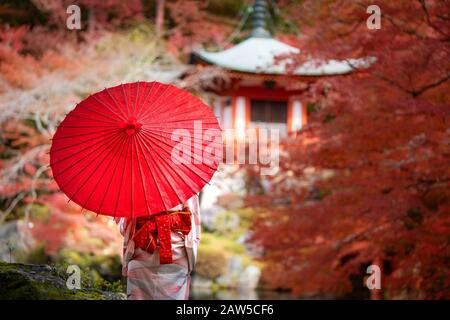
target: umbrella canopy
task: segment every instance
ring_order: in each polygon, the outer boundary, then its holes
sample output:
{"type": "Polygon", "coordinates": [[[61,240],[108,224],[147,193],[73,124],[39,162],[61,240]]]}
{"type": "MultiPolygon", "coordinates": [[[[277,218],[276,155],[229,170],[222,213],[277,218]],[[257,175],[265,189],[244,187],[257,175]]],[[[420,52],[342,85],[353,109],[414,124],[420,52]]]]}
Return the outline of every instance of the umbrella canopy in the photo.
{"type": "Polygon", "coordinates": [[[117,217],[130,217],[147,216],[168,210],[185,201],[200,191],[205,184],[209,182],[222,159],[222,146],[221,131],[218,122],[211,109],[200,100],[189,93],[173,86],[156,82],[136,82],[105,89],[86,98],[71,111],[60,124],[53,138],[50,153],[50,164],[55,180],[61,189],[70,199],[84,208],[100,214],[117,217]]]}

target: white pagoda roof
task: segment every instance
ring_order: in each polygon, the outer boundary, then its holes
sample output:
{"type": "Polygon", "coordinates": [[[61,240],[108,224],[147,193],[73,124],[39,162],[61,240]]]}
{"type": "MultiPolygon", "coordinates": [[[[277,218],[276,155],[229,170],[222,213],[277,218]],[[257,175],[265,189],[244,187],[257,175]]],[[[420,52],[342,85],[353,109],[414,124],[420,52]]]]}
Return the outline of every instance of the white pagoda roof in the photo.
{"type": "MultiPolygon", "coordinates": [[[[300,49],[289,45],[272,38],[255,37],[251,37],[228,49],[218,52],[209,52],[202,49],[194,50],[194,54],[206,62],[215,65],[231,70],[252,73],[273,74],[278,75],[283,74],[287,74],[286,66],[292,62],[292,58],[280,59],[280,56],[300,53],[300,49]]],[[[339,75],[349,73],[353,71],[352,64],[358,61],[345,61],[331,60],[325,61],[311,60],[298,67],[293,71],[293,75],[310,76],[339,75]]]]}

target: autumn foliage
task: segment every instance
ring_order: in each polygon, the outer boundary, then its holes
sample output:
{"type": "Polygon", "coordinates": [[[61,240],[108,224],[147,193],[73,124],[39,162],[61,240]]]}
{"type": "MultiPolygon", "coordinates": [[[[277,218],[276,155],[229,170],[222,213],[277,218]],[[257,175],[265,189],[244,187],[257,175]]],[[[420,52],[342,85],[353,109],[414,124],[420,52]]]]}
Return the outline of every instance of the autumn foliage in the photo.
{"type": "MultiPolygon", "coordinates": [[[[292,289],[297,295],[328,294],[339,297],[427,298],[432,299],[450,298],[450,99],[450,2],[446,0],[376,0],[381,12],[381,29],[369,30],[366,25],[368,6],[375,3],[364,0],[267,1],[276,4],[285,29],[278,32],[277,37],[301,48],[301,54],[292,57],[292,69],[311,57],[322,59],[363,59],[366,64],[357,66],[351,75],[323,78],[298,78],[293,84],[305,89],[300,100],[309,106],[308,125],[295,135],[283,142],[279,173],[270,178],[272,186],[269,194],[248,197],[248,205],[257,209],[252,230],[254,243],[261,246],[265,265],[264,284],[272,288],[292,289]],[[364,286],[367,265],[378,264],[383,270],[381,292],[369,292],[364,286]]],[[[0,3],[0,160],[0,223],[13,219],[24,209],[26,215],[32,203],[49,207],[49,216],[40,220],[30,214],[34,225],[30,232],[45,244],[46,253],[51,254],[68,245],[84,251],[101,252],[105,244],[113,240],[109,235],[109,222],[82,215],[63,200],[47,168],[49,140],[62,116],[89,93],[110,82],[146,80],[155,65],[165,67],[177,60],[168,58],[168,51],[186,62],[191,49],[197,42],[216,49],[230,46],[230,36],[242,17],[241,1],[226,0],[106,1],[82,0],[82,30],[68,32],[65,25],[66,7],[74,1],[13,1],[0,3]],[[142,39],[142,32],[132,32],[126,36],[114,37],[134,23],[154,22],[157,5],[165,5],[159,12],[164,12],[162,40],[166,49],[161,53],[155,36],[142,39]],[[97,238],[99,242],[80,242],[90,237],[97,238]]]]}
{"type": "Polygon", "coordinates": [[[267,207],[256,219],[254,240],[265,248],[266,280],[269,286],[294,289],[297,294],[334,293],[343,296],[362,290],[360,297],[381,296],[375,292],[369,293],[363,282],[367,266],[377,263],[383,271],[381,295],[385,298],[450,298],[450,276],[449,266],[450,250],[450,99],[450,44],[449,1],[425,1],[376,1],[382,12],[380,30],[368,30],[366,25],[368,1],[306,1],[290,7],[289,16],[297,19],[307,37],[302,43],[304,52],[295,58],[297,65],[310,55],[325,59],[370,58],[370,67],[356,69],[352,76],[331,78],[310,82],[304,96],[309,102],[309,124],[296,136],[285,142],[282,147],[288,153],[281,162],[280,173],[273,179],[274,185],[269,196],[249,198],[249,204],[267,207]]]}

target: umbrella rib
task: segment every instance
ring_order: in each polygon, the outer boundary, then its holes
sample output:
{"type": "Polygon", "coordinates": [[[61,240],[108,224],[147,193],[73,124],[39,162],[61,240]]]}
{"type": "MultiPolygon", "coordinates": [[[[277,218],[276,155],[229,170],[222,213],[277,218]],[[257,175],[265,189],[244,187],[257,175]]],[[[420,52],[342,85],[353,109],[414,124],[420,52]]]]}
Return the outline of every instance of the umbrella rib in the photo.
{"type": "MultiPolygon", "coordinates": [[[[162,130],[157,129],[147,130],[146,131],[145,126],[142,130],[142,131],[147,132],[159,132],[167,134],[172,135],[174,130],[173,130],[170,132],[162,130]]],[[[200,141],[203,141],[205,139],[201,138],[194,137],[191,135],[176,134],[179,136],[188,138],[194,140],[200,139],[200,141]]],[[[182,128],[176,128],[179,129],[184,129],[182,128]]],[[[163,136],[162,134],[159,136],[163,136]]],[[[187,128],[186,130],[188,130],[187,128]]]]}
{"type": "MultiPolygon", "coordinates": [[[[92,112],[109,119],[113,121],[117,121],[117,119],[115,119],[112,117],[106,114],[103,114],[87,106],[87,103],[83,103],[81,106],[81,108],[87,109],[88,111],[92,112]]],[[[107,105],[100,101],[95,95],[91,95],[91,96],[95,101],[108,109],[112,113],[117,115],[114,111],[110,109],[107,105]]],[[[80,106],[80,104],[76,105],[79,106],[80,106]]],[[[69,115],[71,115],[70,113],[69,115]]]]}
{"type": "MultiPolygon", "coordinates": [[[[150,211],[148,207],[147,192],[144,181],[144,176],[142,171],[142,167],[140,161],[139,161],[137,145],[137,144],[141,142],[134,137],[136,136],[133,136],[134,147],[135,149],[138,165],[141,178],[141,182],[144,193],[144,197],[146,206],[147,213],[150,217],[150,211]]],[[[145,157],[144,153],[143,155],[142,153],[142,157],[145,157]]]]}
{"type": "MultiPolygon", "coordinates": [[[[117,157],[117,161],[114,167],[113,171],[112,176],[114,176],[117,169],[119,163],[122,158],[123,151],[125,150],[125,144],[126,143],[122,144],[122,148],[121,148],[119,157],[117,157]]],[[[101,208],[111,185],[113,179],[110,179],[106,190],[104,194],[100,203],[100,205],[97,211],[100,212],[101,210],[101,208]]]]}
{"type": "MultiPolygon", "coordinates": [[[[105,169],[100,177],[97,182],[95,186],[90,193],[87,199],[84,203],[83,207],[86,207],[86,205],[89,201],[95,190],[97,189],[98,185],[105,175],[109,166],[115,157],[111,156],[109,161],[105,169]]],[[[125,141],[125,137],[122,137],[121,140],[117,146],[117,150],[119,150],[122,145],[123,145],[125,141]]],[[[111,150],[113,150],[112,148],[111,150]]]]}
{"type": "MultiPolygon", "coordinates": [[[[79,142],[62,147],[58,149],[53,149],[52,148],[52,152],[58,152],[62,150],[68,149],[81,144],[85,144],[85,143],[93,141],[94,139],[101,138],[106,138],[107,136],[115,134],[115,132],[110,132],[109,134],[105,134],[105,135],[89,139],[84,140],[79,142]]],[[[53,148],[53,146],[51,147],[53,148]]]]}
{"type": "MultiPolygon", "coordinates": [[[[115,205],[114,214],[114,219],[116,216],[118,205],[118,200],[119,202],[122,187],[124,175],[128,158],[128,152],[130,144],[127,144],[127,151],[124,153],[126,154],[125,158],[125,162],[122,173],[121,179],[118,196],[117,197],[115,205]]],[[[132,219],[133,217],[132,212],[130,213],[131,217],[132,219]]]]}
{"type": "Polygon", "coordinates": [[[154,110],[150,108],[145,111],[142,115],[142,120],[148,119],[148,116],[150,116],[160,109],[161,105],[162,104],[158,105],[155,103],[157,102],[162,98],[166,99],[171,98],[173,102],[177,97],[183,93],[185,93],[183,91],[179,90],[177,90],[181,92],[176,92],[175,96],[172,96],[172,94],[170,94],[166,96],[165,95],[169,89],[171,89],[175,88],[174,86],[170,85],[166,85],[163,92],[155,99],[150,106],[155,106],[154,110]]]}
{"type": "MultiPolygon", "coordinates": [[[[186,178],[181,177],[181,176],[176,170],[169,166],[177,175],[181,180],[186,180],[186,178]]],[[[196,193],[195,189],[194,188],[193,189],[191,185],[187,184],[191,190],[194,194],[196,193]]],[[[149,152],[148,147],[146,142],[142,140],[142,142],[149,152]]],[[[158,153],[156,153],[160,158],[164,160],[164,158],[158,153]]]]}
{"type": "MultiPolygon", "coordinates": [[[[170,148],[174,149],[173,148],[173,146],[164,141],[158,137],[155,137],[153,138],[159,141],[164,144],[170,148]]],[[[150,138],[149,134],[151,134],[151,132],[143,132],[143,134],[150,138]]],[[[197,160],[193,157],[191,157],[191,160],[197,160]]],[[[189,146],[190,148],[193,146],[189,146]]],[[[196,148],[196,150],[200,150],[198,149],[196,148]]]]}
{"type": "MultiPolygon", "coordinates": [[[[159,116],[165,116],[168,114],[174,113],[176,110],[180,108],[185,109],[186,105],[186,101],[177,102],[180,104],[173,106],[173,101],[169,101],[165,104],[162,104],[158,106],[158,110],[160,110],[163,106],[165,107],[165,111],[161,113],[159,113],[159,116]]],[[[204,103],[200,101],[199,103],[189,106],[189,110],[188,108],[187,111],[177,114],[177,115],[188,114],[194,112],[193,110],[197,110],[193,108],[195,108],[205,104],[204,103]]],[[[156,111],[153,113],[149,114],[150,117],[150,115],[155,113],[156,111]]]]}
{"type": "Polygon", "coordinates": [[[177,112],[178,114],[178,109],[181,109],[185,112],[179,113],[182,114],[187,113],[192,111],[195,107],[204,106],[208,108],[205,103],[201,100],[194,98],[191,96],[186,95],[186,96],[174,102],[172,99],[172,101],[168,101],[164,104],[160,105],[161,107],[164,106],[170,105],[171,107],[170,108],[166,108],[161,114],[165,114],[169,112],[177,112]],[[190,107],[186,109],[186,106],[190,107]]]}
{"type": "MultiPolygon", "coordinates": [[[[183,101],[190,101],[191,97],[187,92],[179,89],[171,85],[168,85],[171,87],[177,90],[173,90],[175,91],[175,95],[174,96],[170,95],[166,98],[166,103],[159,104],[153,111],[150,115],[155,113],[160,110],[164,105],[164,107],[169,106],[174,104],[174,101],[177,101],[179,104],[184,105],[183,101]],[[184,100],[179,97],[183,95],[185,95],[185,96],[184,100]]],[[[166,110],[168,109],[170,108],[166,108],[166,110]]]]}
{"type": "MultiPolygon", "coordinates": [[[[108,121],[97,119],[89,118],[78,115],[73,113],[69,113],[67,116],[67,118],[72,117],[74,117],[91,121],[97,121],[106,123],[117,124],[117,120],[116,122],[108,121]]],[[[108,119],[110,119],[109,117],[108,119]]]]}
{"type": "MultiPolygon", "coordinates": [[[[59,137],[61,136],[55,137],[55,136],[50,140],[58,140],[70,138],[84,136],[88,136],[94,134],[106,132],[111,131],[111,129],[106,129],[102,130],[85,133],[72,135],[66,136],[59,137]]],[[[120,128],[118,128],[113,131],[119,131],[123,130],[120,128]]]]}
{"type": "Polygon", "coordinates": [[[133,211],[133,145],[134,144],[130,143],[131,152],[130,153],[130,173],[131,177],[130,182],[130,209],[131,215],[132,217],[133,211]]]}
{"type": "Polygon", "coordinates": [[[210,107],[201,106],[199,105],[197,109],[193,110],[189,110],[185,112],[176,112],[176,110],[170,110],[175,112],[173,112],[161,113],[160,115],[164,117],[169,118],[173,121],[177,121],[180,119],[184,120],[185,119],[188,121],[203,120],[201,121],[210,120],[215,121],[218,125],[218,118],[211,110],[211,114],[208,115],[209,110],[205,110],[205,108],[209,108],[210,107]]]}
{"type": "Polygon", "coordinates": [[[195,102],[192,102],[193,98],[185,92],[182,91],[170,100],[169,100],[164,104],[160,104],[154,113],[164,107],[164,111],[162,111],[158,116],[166,116],[166,114],[171,114],[176,113],[177,115],[188,114],[200,109],[195,108],[202,106],[206,106],[205,103],[198,99],[195,99],[195,102]],[[185,96],[174,103],[175,98],[178,98],[181,94],[185,94],[185,96]],[[178,109],[186,110],[183,112],[177,112],[178,109]]]}
{"type": "Polygon", "coordinates": [[[60,128],[58,127],[67,128],[117,128],[117,125],[94,125],[90,126],[74,125],[64,125],[62,124],[57,127],[60,128]]]}
{"type": "MultiPolygon", "coordinates": [[[[168,178],[167,180],[171,188],[176,195],[180,202],[181,204],[183,201],[179,196],[176,191],[176,190],[168,178]]],[[[160,172],[164,172],[157,161],[154,159],[153,159],[155,163],[160,171],[160,172]]],[[[156,151],[150,143],[149,146],[153,151],[156,155],[157,153],[159,157],[160,156],[156,151]]]]}
{"type": "Polygon", "coordinates": [[[143,107],[144,104],[147,99],[149,98],[151,92],[152,94],[153,90],[153,89],[155,85],[156,84],[152,83],[151,87],[148,89],[147,94],[143,100],[142,104],[141,102],[139,108],[139,112],[136,113],[138,116],[141,111],[142,111],[143,107]]]}
{"type": "MultiPolygon", "coordinates": [[[[173,148],[173,146],[172,146],[166,142],[161,139],[157,137],[154,137],[154,139],[158,139],[157,140],[171,148],[173,148]]],[[[196,148],[194,143],[194,146],[188,146],[194,148],[196,150],[204,152],[202,151],[204,150],[196,148]]],[[[144,133],[147,137],[147,134],[153,134],[150,132],[143,132],[143,135],[144,133]]],[[[194,157],[191,157],[191,160],[198,160],[194,157]]],[[[205,165],[212,169],[213,169],[213,168],[206,164],[202,162],[205,165]]]]}
{"type": "MultiPolygon", "coordinates": [[[[190,148],[192,147],[197,150],[203,152],[203,149],[200,149],[196,147],[196,144],[194,138],[194,145],[190,144],[187,144],[183,141],[177,141],[177,144],[181,144],[185,146],[190,148]]],[[[165,138],[168,140],[169,140],[169,138],[161,134],[154,132],[146,130],[145,129],[144,133],[149,134],[156,135],[160,137],[165,138]]],[[[208,146],[211,144],[205,144],[209,141],[206,141],[206,143],[203,143],[203,139],[199,140],[202,142],[201,144],[204,148],[204,146],[208,146]]],[[[174,147],[170,145],[166,142],[165,144],[169,145],[172,149],[174,147]]],[[[158,140],[165,141],[161,139],[160,139],[158,140]]],[[[183,136],[186,137],[188,136],[183,136]]],[[[173,141],[172,139],[171,141],[173,141]]],[[[212,141],[211,143],[213,143],[212,141]]],[[[216,143],[215,141],[214,143],[216,143]]]]}
{"type": "MultiPolygon", "coordinates": [[[[76,161],[69,166],[60,171],[59,174],[63,173],[67,170],[71,168],[75,165],[82,161],[88,157],[102,147],[107,144],[108,144],[108,146],[118,138],[118,136],[112,136],[104,140],[103,143],[97,146],[97,148],[90,152],[80,159],[76,159],[78,160],[76,161]]],[[[63,159],[58,159],[58,160],[50,164],[51,166],[52,167],[53,167],[63,159]]],[[[64,156],[64,160],[71,157],[73,155],[69,155],[65,157],[64,156]]],[[[54,176],[57,178],[59,175],[54,176]]]]}
{"type": "MultiPolygon", "coordinates": [[[[187,180],[184,178],[179,174],[177,170],[175,170],[173,166],[168,165],[166,159],[158,152],[155,149],[149,142],[147,148],[147,142],[146,144],[143,140],[142,144],[143,142],[148,150],[149,146],[160,159],[162,161],[160,161],[168,172],[172,171],[181,181],[187,180]]],[[[170,185],[180,202],[180,203],[185,200],[180,198],[172,184],[169,182],[170,185]]],[[[192,192],[196,193],[194,189],[192,186],[186,183],[189,187],[192,192]]],[[[174,174],[170,174],[170,175],[174,181],[174,174]]],[[[163,168],[160,168],[161,172],[162,171],[161,169],[163,168]]]]}
{"type": "MultiPolygon", "coordinates": [[[[170,127],[165,124],[176,123],[174,122],[163,123],[166,125],[157,125],[147,124],[146,123],[145,128],[153,129],[168,129],[166,128],[170,127]]],[[[192,130],[196,129],[195,126],[195,124],[191,125],[193,126],[183,125],[184,126],[177,127],[174,125],[170,126],[171,131],[172,130],[181,129],[185,129],[189,130],[192,129],[192,130]]],[[[204,122],[201,120],[193,120],[196,121],[202,121],[201,125],[208,125],[206,126],[213,125],[217,125],[217,123],[216,122],[212,123],[208,122],[204,122]]],[[[215,129],[215,128],[206,127],[205,130],[208,129],[215,129]]],[[[202,126],[201,130],[204,131],[202,126]]],[[[217,129],[216,130],[220,131],[221,130],[217,129]]]]}
{"type": "Polygon", "coordinates": [[[121,84],[122,93],[125,101],[125,104],[127,112],[127,116],[129,119],[130,115],[128,103],[128,101],[125,91],[124,86],[125,85],[121,84]]]}
{"type": "MultiPolygon", "coordinates": [[[[171,120],[163,122],[166,124],[169,123],[190,122],[201,121],[203,125],[205,122],[210,120],[215,121],[210,123],[209,122],[206,124],[217,124],[217,119],[214,117],[210,117],[212,118],[206,118],[186,119],[186,118],[179,120],[171,120]]],[[[173,117],[172,117],[169,119],[173,119],[173,117]]],[[[162,115],[161,113],[160,115],[162,115]]]]}
{"type": "MultiPolygon", "coordinates": [[[[206,183],[209,183],[209,180],[207,180],[200,175],[196,172],[190,168],[185,165],[187,164],[181,163],[181,165],[182,165],[186,168],[192,172],[193,172],[202,180],[206,183]]],[[[161,148],[161,150],[165,152],[170,155],[172,155],[166,150],[161,148]]],[[[214,169],[213,169],[206,164],[202,163],[203,164],[209,168],[213,170],[216,170],[214,169]]],[[[153,137],[148,136],[148,138],[152,139],[153,137]]],[[[204,172],[203,170],[202,172],[204,172]]]]}
{"type": "Polygon", "coordinates": [[[123,113],[123,109],[120,106],[120,105],[116,99],[110,92],[108,88],[105,88],[105,90],[109,96],[113,101],[117,109],[122,114],[124,118],[122,119],[126,120],[127,116],[123,113]]]}
{"type": "MultiPolygon", "coordinates": [[[[160,100],[159,99],[165,95],[169,88],[169,86],[167,85],[154,101],[152,101],[150,105],[149,104],[147,109],[144,108],[143,114],[141,115],[141,119],[143,122],[149,112],[151,106],[155,105],[156,102],[160,100]]],[[[144,101],[145,104],[148,101],[144,101]]]]}
{"type": "MultiPolygon", "coordinates": [[[[95,174],[98,169],[103,163],[107,157],[112,152],[114,148],[111,148],[103,157],[100,162],[99,162],[95,168],[90,174],[80,185],[75,192],[76,193],[73,193],[71,197],[74,198],[85,184],[91,178],[93,174],[95,174]]],[[[104,153],[107,149],[105,149],[101,151],[98,156],[99,156],[104,153]]],[[[94,162],[90,162],[84,169],[86,169],[94,162]]],[[[121,140],[125,138],[123,137],[124,136],[120,137],[120,141],[116,142],[119,143],[120,143],[121,140]]],[[[114,144],[115,146],[116,144],[116,143],[114,144]]]]}
{"type": "MultiPolygon", "coordinates": [[[[168,210],[163,198],[162,199],[162,194],[158,183],[157,182],[155,177],[153,171],[148,162],[147,157],[144,156],[145,161],[150,172],[153,180],[157,189],[158,189],[158,193],[162,203],[163,203],[165,210],[168,210]]],[[[145,156],[145,154],[142,149],[142,145],[141,147],[141,151],[145,156]]],[[[148,148],[147,151],[149,151],[148,148]]],[[[152,159],[153,161],[153,156],[152,159]]]]}
{"type": "MultiPolygon", "coordinates": [[[[84,158],[78,159],[72,164],[68,167],[64,168],[63,170],[59,172],[59,174],[54,177],[57,178],[60,176],[61,172],[62,173],[73,167],[75,165],[79,163],[88,157],[100,148],[103,146],[101,145],[98,147],[93,151],[83,157],[84,158]]],[[[117,139],[121,136],[117,136],[109,143],[108,147],[114,143],[116,139],[117,139]]],[[[75,175],[72,178],[71,176],[71,180],[79,175],[82,171],[80,170],[81,171],[77,171],[75,175]]],[[[60,189],[62,189],[66,186],[67,182],[60,186],[60,189]]]]}
{"type": "MultiPolygon", "coordinates": [[[[157,106],[153,109],[148,109],[142,116],[142,121],[146,120],[151,116],[161,109],[161,106],[165,106],[169,104],[159,104],[161,105],[156,105],[157,106]]],[[[166,93],[170,86],[171,87],[176,88],[168,85],[165,89],[163,93],[160,95],[158,97],[152,104],[153,105],[155,105],[157,101],[166,93]]],[[[173,97],[172,98],[170,94],[169,96],[163,98],[168,99],[170,96],[172,100],[172,101],[177,97],[180,95],[185,93],[184,91],[178,90],[180,92],[176,92],[176,95],[173,97]]]]}
{"type": "MultiPolygon", "coordinates": [[[[156,139],[162,143],[166,145],[170,148],[173,148],[173,146],[164,141],[158,137],[154,137],[152,138],[156,139]]],[[[203,152],[203,149],[200,149],[196,148],[195,144],[195,142],[193,146],[189,146],[190,148],[194,148],[196,150],[203,152]]],[[[150,134],[151,136],[152,132],[144,132],[142,133],[147,135],[150,134]]],[[[205,165],[211,168],[211,169],[215,169],[205,163],[201,162],[205,165]]],[[[196,158],[192,157],[191,158],[192,160],[196,160],[196,158]]],[[[189,145],[184,145],[187,146],[189,145]]]]}
{"type": "MultiPolygon", "coordinates": [[[[142,132],[154,134],[160,136],[158,137],[166,138],[167,140],[174,141],[174,142],[176,141],[172,140],[172,136],[173,132],[169,132],[160,130],[149,130],[145,128],[141,130],[143,131],[142,132]],[[170,134],[170,137],[166,136],[170,134]]],[[[188,138],[189,139],[194,141],[203,142],[209,142],[201,138],[194,137],[190,135],[176,134],[180,137],[188,138]]],[[[179,129],[183,129],[181,128],[176,128],[179,129]]],[[[180,143],[181,143],[181,141],[177,142],[180,143]]],[[[200,144],[204,145],[203,143],[200,144]]]]}
{"type": "Polygon", "coordinates": [[[136,93],[133,109],[133,116],[137,116],[136,115],[137,102],[139,95],[140,82],[138,80],[136,88],[136,93]]]}
{"type": "MultiPolygon", "coordinates": [[[[111,112],[117,116],[121,119],[125,121],[126,120],[123,116],[123,113],[122,115],[118,113],[112,109],[105,103],[96,97],[96,95],[92,95],[93,98],[100,104],[106,108],[111,112]]],[[[109,96],[111,96],[107,90],[105,87],[105,90],[109,96]]],[[[117,108],[117,105],[116,106],[117,108]]]]}
{"type": "MultiPolygon", "coordinates": [[[[59,159],[52,163],[50,164],[53,166],[56,164],[73,156],[74,155],[70,154],[65,157],[59,159]]],[[[99,142],[100,143],[105,143],[114,137],[115,136],[112,131],[103,141],[99,142]]],[[[85,147],[80,150],[78,150],[78,152],[86,150],[94,146],[94,145],[90,145],[85,147]]],[[[98,144],[99,143],[94,144],[97,145],[99,148],[98,144]]],[[[72,147],[72,146],[73,145],[69,146],[72,147]]],[[[97,147],[96,151],[98,149],[97,147]]]]}

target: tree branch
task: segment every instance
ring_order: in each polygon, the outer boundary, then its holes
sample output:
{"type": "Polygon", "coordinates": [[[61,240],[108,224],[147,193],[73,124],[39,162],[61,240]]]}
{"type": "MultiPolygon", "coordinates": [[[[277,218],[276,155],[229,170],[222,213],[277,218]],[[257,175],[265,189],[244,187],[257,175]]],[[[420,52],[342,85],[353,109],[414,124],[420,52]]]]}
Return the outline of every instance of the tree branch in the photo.
{"type": "Polygon", "coordinates": [[[430,89],[434,88],[446,82],[450,79],[450,74],[447,74],[446,76],[437,81],[424,86],[421,88],[417,90],[411,91],[411,95],[414,97],[416,97],[420,95],[426,91],[430,89]]]}
{"type": "Polygon", "coordinates": [[[450,74],[448,74],[442,78],[432,83],[425,85],[418,89],[412,90],[413,89],[408,89],[396,82],[380,74],[374,73],[374,76],[378,77],[380,79],[385,81],[399,89],[415,98],[419,96],[425,92],[442,84],[446,82],[450,79],[450,74]]]}
{"type": "Polygon", "coordinates": [[[434,29],[434,30],[448,39],[449,36],[443,32],[443,31],[436,27],[432,21],[427,8],[426,4],[426,0],[418,0],[425,14],[426,20],[429,26],[434,29]]]}

